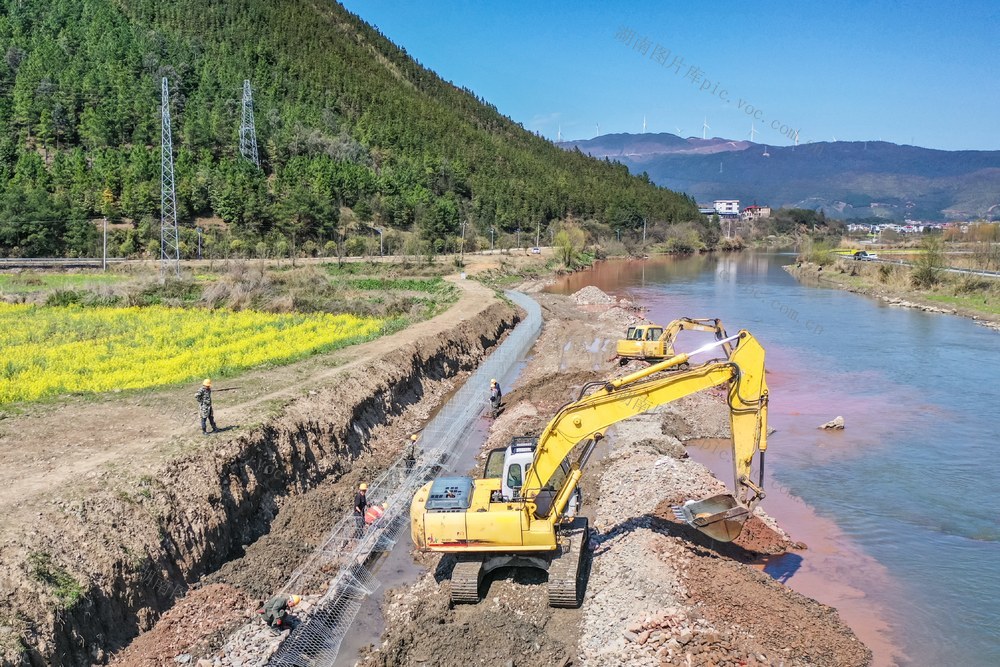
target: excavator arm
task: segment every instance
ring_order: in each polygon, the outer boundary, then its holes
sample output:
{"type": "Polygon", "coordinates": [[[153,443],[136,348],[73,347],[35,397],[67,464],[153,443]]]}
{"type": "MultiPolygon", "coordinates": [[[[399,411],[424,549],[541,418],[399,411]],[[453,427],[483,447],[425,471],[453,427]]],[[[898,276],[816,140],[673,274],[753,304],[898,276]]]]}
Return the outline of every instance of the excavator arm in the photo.
{"type": "Polygon", "coordinates": [[[707,532],[706,527],[718,521],[736,520],[740,524],[763,496],[763,456],[766,446],[767,389],[764,376],[764,350],[750,333],[744,330],[735,336],[724,338],[688,354],[680,354],[613,381],[588,385],[582,390],[580,399],[561,408],[540,434],[533,463],[525,480],[522,495],[534,517],[557,521],[577,484],[594,439],[599,439],[611,425],[652,408],[709,388],[729,383],[728,394],[733,439],[734,493],[733,503],[711,504],[712,509],[722,509],[708,514],[690,510],[689,523],[707,532]],[[589,439],[590,443],[551,502],[542,491],[562,462],[578,444],[589,439]],[[672,370],[688,362],[691,357],[713,347],[723,347],[727,357],[684,370],[672,370]],[[758,451],[761,456],[760,477],[756,484],[751,478],[753,460],[758,451]]]}

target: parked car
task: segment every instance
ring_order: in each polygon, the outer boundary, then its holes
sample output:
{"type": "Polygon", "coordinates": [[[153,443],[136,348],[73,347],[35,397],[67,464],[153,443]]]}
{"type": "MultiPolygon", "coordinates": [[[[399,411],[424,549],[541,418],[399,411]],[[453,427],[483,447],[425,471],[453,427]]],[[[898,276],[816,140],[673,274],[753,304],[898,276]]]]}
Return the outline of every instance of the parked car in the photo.
{"type": "Polygon", "coordinates": [[[878,255],[874,253],[870,253],[863,250],[859,250],[853,254],[853,259],[861,261],[873,261],[878,259],[878,255]]]}
{"type": "Polygon", "coordinates": [[[531,249],[531,253],[534,254],[541,254],[541,250],[540,247],[532,247],[531,249]]]}

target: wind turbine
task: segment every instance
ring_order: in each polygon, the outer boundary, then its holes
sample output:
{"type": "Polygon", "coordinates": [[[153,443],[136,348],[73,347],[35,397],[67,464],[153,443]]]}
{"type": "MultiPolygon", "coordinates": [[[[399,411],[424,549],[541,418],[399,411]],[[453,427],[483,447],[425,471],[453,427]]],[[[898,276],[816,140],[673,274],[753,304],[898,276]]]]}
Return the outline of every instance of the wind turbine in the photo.
{"type": "Polygon", "coordinates": [[[707,117],[705,117],[703,124],[703,140],[708,138],[707,137],[707,130],[711,128],[710,127],[707,123],[707,117]]]}
{"type": "Polygon", "coordinates": [[[750,139],[751,143],[754,141],[755,135],[757,131],[756,130],[754,123],[752,121],[751,126],[750,139]]]}
{"type": "Polygon", "coordinates": [[[600,132],[599,123],[597,123],[596,126],[597,136],[600,136],[600,132]]]}
{"type": "Polygon", "coordinates": [[[675,126],[675,128],[677,132],[677,136],[683,138],[682,129],[678,127],[675,126]]]}
{"type": "Polygon", "coordinates": [[[562,141],[561,132],[561,123],[558,127],[557,136],[557,141],[560,142],[562,141]]]}
{"type": "Polygon", "coordinates": [[[643,133],[646,133],[647,126],[646,117],[644,114],[643,119],[643,133]]]}

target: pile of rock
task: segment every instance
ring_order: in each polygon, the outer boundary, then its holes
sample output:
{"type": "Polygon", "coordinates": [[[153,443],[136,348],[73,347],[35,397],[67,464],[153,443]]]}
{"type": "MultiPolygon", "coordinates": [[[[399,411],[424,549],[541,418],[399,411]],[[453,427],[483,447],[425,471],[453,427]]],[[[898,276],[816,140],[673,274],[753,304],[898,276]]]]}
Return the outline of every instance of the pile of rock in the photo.
{"type": "Polygon", "coordinates": [[[715,665],[719,667],[731,665],[769,665],[766,655],[749,652],[728,634],[714,629],[708,621],[702,618],[694,618],[690,611],[680,607],[669,607],[634,620],[628,624],[622,634],[626,641],[635,646],[639,646],[652,658],[668,664],[715,665]]]}
{"type": "Polygon", "coordinates": [[[624,329],[629,326],[634,325],[645,320],[642,316],[628,310],[619,306],[614,306],[599,315],[597,319],[613,323],[623,330],[621,334],[624,334],[624,329]]]}
{"type": "Polygon", "coordinates": [[[594,286],[587,286],[574,293],[570,298],[576,303],[582,305],[610,305],[616,303],[616,299],[594,286]]]}
{"type": "Polygon", "coordinates": [[[957,310],[953,308],[943,308],[921,304],[909,301],[897,297],[881,296],[883,301],[890,305],[921,310],[927,312],[946,314],[956,314],[957,310]]]}
{"type": "MultiPolygon", "coordinates": [[[[283,641],[289,636],[290,630],[275,632],[262,621],[259,615],[255,615],[229,636],[222,648],[198,659],[194,664],[198,667],[262,667],[278,649],[283,641]]],[[[302,601],[290,612],[292,616],[302,620],[308,617],[320,596],[303,596],[302,601]]],[[[174,661],[181,662],[184,656],[178,656],[174,661]]]]}

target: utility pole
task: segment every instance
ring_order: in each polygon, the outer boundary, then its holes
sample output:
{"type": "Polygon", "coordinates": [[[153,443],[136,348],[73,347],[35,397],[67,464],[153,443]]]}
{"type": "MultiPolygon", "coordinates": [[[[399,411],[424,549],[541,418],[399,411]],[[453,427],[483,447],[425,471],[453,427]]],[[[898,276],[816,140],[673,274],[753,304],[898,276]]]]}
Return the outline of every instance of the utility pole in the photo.
{"type": "Polygon", "coordinates": [[[197,255],[199,260],[202,259],[202,228],[197,226],[197,240],[198,238],[197,255]]]}
{"type": "Polygon", "coordinates": [[[160,274],[163,281],[169,263],[173,262],[175,274],[179,276],[179,244],[176,214],[176,203],[172,147],[169,90],[167,77],[163,77],[161,83],[161,235],[160,243],[161,253],[160,274]]]}
{"type": "Polygon", "coordinates": [[[102,271],[106,272],[107,268],[107,219],[106,215],[103,219],[103,238],[102,267],[102,271]]]}
{"type": "Polygon", "coordinates": [[[520,236],[521,230],[519,226],[516,231],[517,235],[517,246],[520,250],[521,245],[520,242],[520,236]]]}
{"type": "Polygon", "coordinates": [[[494,238],[495,228],[491,226],[490,230],[491,236],[491,253],[494,249],[494,238]]]}
{"type": "Polygon", "coordinates": [[[463,221],[462,224],[461,247],[460,248],[460,262],[464,263],[464,249],[465,241],[466,225],[467,223],[463,221]]]}
{"type": "Polygon", "coordinates": [[[240,152],[243,157],[259,168],[260,164],[257,146],[253,108],[252,91],[249,79],[245,80],[243,85],[242,116],[240,127],[240,152]]]}
{"type": "Polygon", "coordinates": [[[540,222],[536,224],[536,241],[535,246],[538,247],[540,242],[540,222]]]}
{"type": "Polygon", "coordinates": [[[642,241],[644,245],[646,241],[646,237],[647,221],[645,217],[643,219],[643,234],[642,241]]]}

